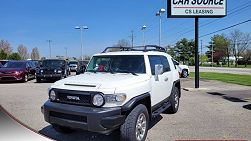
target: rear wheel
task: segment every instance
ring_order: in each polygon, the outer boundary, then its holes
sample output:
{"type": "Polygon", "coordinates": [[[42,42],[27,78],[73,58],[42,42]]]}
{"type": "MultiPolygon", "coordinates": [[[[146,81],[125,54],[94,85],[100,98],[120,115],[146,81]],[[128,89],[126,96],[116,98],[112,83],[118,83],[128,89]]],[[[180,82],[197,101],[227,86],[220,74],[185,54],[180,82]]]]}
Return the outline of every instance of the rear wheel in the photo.
{"type": "Polygon", "coordinates": [[[182,76],[183,78],[187,78],[188,76],[188,70],[182,70],[182,76]]]}
{"type": "Polygon", "coordinates": [[[178,88],[176,87],[174,87],[172,93],[170,97],[170,101],[171,105],[165,112],[164,110],[164,113],[168,113],[173,114],[177,112],[179,108],[180,93],[178,88]]]}
{"type": "Polygon", "coordinates": [[[74,132],[74,130],[70,128],[58,125],[54,124],[52,124],[53,129],[54,129],[58,132],[60,133],[67,134],[74,132]]]}
{"type": "Polygon", "coordinates": [[[122,141],[145,141],[147,135],[149,124],[149,115],[146,107],[144,107],[146,106],[141,104],[137,106],[136,106],[127,117],[124,124],[120,127],[120,137],[122,141]]]}

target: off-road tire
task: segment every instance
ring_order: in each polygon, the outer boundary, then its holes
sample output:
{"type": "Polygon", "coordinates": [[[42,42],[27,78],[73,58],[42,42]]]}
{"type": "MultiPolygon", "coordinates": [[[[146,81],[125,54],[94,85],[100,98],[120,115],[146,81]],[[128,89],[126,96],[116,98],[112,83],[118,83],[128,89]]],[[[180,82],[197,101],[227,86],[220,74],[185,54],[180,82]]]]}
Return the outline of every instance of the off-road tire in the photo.
{"type": "Polygon", "coordinates": [[[174,87],[170,96],[169,101],[171,105],[168,109],[164,111],[164,113],[173,114],[177,112],[179,108],[180,98],[180,92],[178,88],[176,87],[174,87]],[[176,103],[177,101],[178,99],[178,103],[176,103]]]}
{"type": "Polygon", "coordinates": [[[147,109],[144,104],[140,104],[134,108],[127,117],[124,124],[120,126],[120,140],[123,141],[144,141],[146,138],[149,126],[149,115],[147,109]],[[142,113],[145,115],[146,123],[146,129],[143,137],[142,140],[137,140],[136,133],[136,127],[137,121],[139,117],[142,113]]]}

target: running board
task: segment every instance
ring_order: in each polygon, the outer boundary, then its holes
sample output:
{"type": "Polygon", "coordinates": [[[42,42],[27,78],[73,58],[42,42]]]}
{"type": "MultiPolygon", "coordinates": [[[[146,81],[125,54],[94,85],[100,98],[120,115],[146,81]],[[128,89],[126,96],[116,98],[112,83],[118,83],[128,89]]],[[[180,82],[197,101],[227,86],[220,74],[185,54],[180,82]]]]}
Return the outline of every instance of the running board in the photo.
{"type": "Polygon", "coordinates": [[[163,112],[172,105],[170,104],[172,103],[167,102],[165,103],[160,107],[152,113],[152,118],[153,118],[159,115],[163,112]]]}

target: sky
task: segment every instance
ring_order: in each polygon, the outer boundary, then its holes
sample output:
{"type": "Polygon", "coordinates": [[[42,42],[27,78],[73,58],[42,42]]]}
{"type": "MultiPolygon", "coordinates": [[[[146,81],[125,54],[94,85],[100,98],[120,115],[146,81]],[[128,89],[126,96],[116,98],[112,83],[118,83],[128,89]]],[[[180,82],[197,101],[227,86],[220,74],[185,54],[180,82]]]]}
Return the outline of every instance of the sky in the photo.
{"type": "MultiPolygon", "coordinates": [[[[161,8],[167,9],[167,0],[1,0],[0,17],[0,38],[9,41],[14,51],[17,51],[17,46],[21,44],[25,45],[31,53],[32,47],[38,47],[41,56],[49,57],[49,46],[47,40],[52,40],[51,46],[52,50],[52,56],[65,56],[67,47],[69,57],[80,57],[81,48],[80,45],[80,31],[73,28],[76,26],[85,25],[90,29],[83,31],[83,54],[90,56],[96,53],[102,52],[106,47],[114,45],[121,39],[130,40],[131,31],[133,30],[135,35],[134,42],[135,45],[143,45],[143,40],[141,28],[144,24],[147,26],[145,34],[146,40],[146,44],[158,44],[159,34],[159,18],[155,16],[156,12],[161,8]]],[[[200,36],[246,20],[251,19],[251,0],[227,0],[227,10],[229,15],[223,18],[204,18],[199,20],[200,25],[213,22],[199,29],[200,36]]],[[[194,18],[167,18],[166,13],[162,17],[162,45],[174,45],[179,39],[183,38],[194,39],[194,18]]],[[[217,33],[220,34],[227,34],[235,29],[239,29],[244,32],[251,33],[251,22],[217,33]]],[[[201,38],[204,52],[206,51],[206,46],[210,40],[211,35],[201,38]]]]}

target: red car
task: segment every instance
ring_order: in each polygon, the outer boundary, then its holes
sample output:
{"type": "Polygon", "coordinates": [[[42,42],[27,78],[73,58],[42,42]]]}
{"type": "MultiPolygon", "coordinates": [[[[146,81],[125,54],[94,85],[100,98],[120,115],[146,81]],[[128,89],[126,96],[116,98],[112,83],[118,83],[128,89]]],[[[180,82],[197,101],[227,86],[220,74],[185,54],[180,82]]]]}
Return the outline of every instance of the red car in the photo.
{"type": "Polygon", "coordinates": [[[32,62],[28,61],[9,61],[1,68],[0,69],[0,82],[13,81],[21,81],[26,82],[31,79],[35,78],[36,69],[33,67],[32,62]]]}

